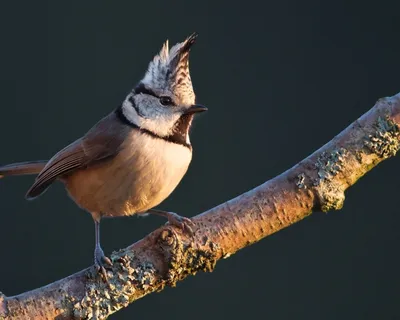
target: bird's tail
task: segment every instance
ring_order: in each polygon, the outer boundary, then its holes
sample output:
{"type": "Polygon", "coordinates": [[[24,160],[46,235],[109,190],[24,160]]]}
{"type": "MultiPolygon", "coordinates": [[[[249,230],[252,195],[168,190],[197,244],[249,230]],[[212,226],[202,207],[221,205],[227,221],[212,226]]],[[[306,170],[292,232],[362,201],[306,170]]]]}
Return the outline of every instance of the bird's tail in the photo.
{"type": "Polygon", "coordinates": [[[34,161],[15,163],[2,166],[0,166],[0,178],[4,177],[5,176],[28,175],[39,174],[43,168],[44,168],[48,161],[44,160],[40,160],[38,161],[34,161]]]}

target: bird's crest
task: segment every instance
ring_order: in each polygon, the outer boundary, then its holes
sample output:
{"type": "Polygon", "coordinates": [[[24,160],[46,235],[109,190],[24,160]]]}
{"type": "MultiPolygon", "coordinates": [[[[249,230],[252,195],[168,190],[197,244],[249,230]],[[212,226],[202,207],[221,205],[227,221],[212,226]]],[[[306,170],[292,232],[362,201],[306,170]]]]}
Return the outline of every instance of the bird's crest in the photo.
{"type": "Polygon", "coordinates": [[[189,55],[190,49],[195,42],[198,34],[194,33],[182,42],[177,44],[170,48],[168,39],[163,45],[159,53],[153,59],[150,63],[148,69],[142,82],[152,88],[165,91],[166,90],[178,95],[194,95],[189,69],[189,55]]]}

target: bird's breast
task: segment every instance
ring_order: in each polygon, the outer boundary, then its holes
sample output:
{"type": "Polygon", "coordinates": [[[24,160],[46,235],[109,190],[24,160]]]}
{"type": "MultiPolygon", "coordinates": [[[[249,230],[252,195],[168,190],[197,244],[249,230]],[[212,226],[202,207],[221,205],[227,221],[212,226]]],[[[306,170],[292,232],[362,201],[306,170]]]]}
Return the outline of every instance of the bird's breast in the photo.
{"type": "Polygon", "coordinates": [[[78,171],[69,176],[65,181],[68,192],[78,205],[90,212],[105,216],[120,216],[143,212],[156,206],[168,197],[182,179],[188,168],[192,154],[190,149],[182,145],[169,142],[162,139],[152,137],[135,130],[127,138],[122,145],[119,153],[113,158],[78,171]]]}

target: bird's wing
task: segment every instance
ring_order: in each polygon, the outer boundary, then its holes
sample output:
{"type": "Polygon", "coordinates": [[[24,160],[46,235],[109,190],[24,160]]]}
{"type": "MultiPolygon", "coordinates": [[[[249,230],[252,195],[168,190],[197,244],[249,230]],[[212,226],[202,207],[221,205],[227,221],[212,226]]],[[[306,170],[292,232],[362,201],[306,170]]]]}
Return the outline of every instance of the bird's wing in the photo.
{"type": "Polygon", "coordinates": [[[114,157],[120,149],[126,135],[126,126],[122,125],[116,118],[113,112],[99,122],[83,137],[72,143],[60,151],[54,156],[49,161],[37,177],[33,185],[28,191],[26,195],[27,199],[32,199],[40,195],[58,178],[64,175],[69,174],[78,169],[84,168],[98,162],[114,157]]]}
{"type": "Polygon", "coordinates": [[[0,166],[0,179],[4,176],[13,176],[24,175],[39,174],[40,172],[45,166],[48,161],[46,160],[36,160],[38,161],[33,161],[14,163],[2,166],[0,166]]]}

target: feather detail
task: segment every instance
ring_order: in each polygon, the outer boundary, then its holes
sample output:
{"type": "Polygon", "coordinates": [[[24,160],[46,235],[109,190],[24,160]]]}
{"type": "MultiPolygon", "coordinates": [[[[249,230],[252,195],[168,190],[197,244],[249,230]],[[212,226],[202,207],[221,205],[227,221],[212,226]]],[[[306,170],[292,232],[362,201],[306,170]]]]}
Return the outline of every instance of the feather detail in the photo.
{"type": "Polygon", "coordinates": [[[84,168],[90,165],[94,165],[99,162],[111,158],[117,154],[124,139],[124,135],[129,129],[121,125],[117,119],[115,113],[110,114],[99,122],[83,137],[72,143],[60,151],[54,156],[49,161],[37,177],[33,185],[28,191],[26,195],[26,199],[33,199],[42,194],[56,179],[61,178],[76,170],[84,168]]]}

